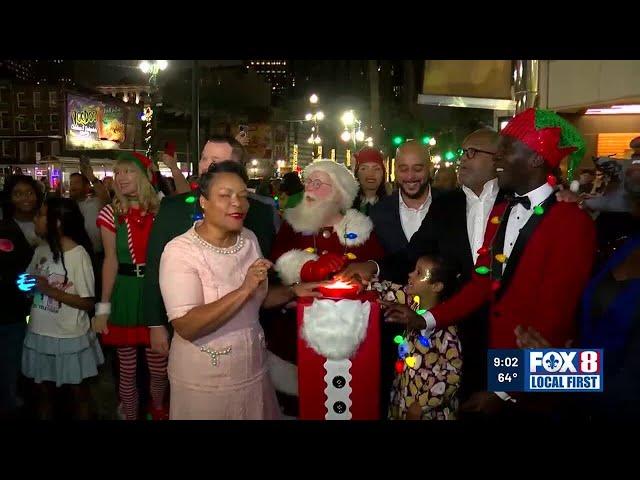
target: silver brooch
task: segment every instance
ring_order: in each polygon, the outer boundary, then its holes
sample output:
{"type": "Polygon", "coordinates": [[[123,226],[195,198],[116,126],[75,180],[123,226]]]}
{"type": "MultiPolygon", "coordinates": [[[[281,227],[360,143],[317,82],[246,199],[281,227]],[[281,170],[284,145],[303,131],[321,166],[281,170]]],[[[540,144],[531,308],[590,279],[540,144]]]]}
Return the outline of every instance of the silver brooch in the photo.
{"type": "Polygon", "coordinates": [[[222,355],[228,355],[231,351],[232,347],[230,346],[218,351],[212,350],[205,346],[202,346],[200,349],[201,352],[207,353],[210,357],[211,361],[211,365],[215,367],[218,366],[218,357],[222,355]]]}

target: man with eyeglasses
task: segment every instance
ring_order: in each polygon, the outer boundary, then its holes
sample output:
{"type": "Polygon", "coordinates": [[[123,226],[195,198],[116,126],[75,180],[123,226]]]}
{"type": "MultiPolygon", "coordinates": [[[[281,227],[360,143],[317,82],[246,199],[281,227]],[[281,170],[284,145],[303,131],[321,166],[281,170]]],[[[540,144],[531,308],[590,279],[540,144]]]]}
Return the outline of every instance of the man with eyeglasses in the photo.
{"type": "MultiPolygon", "coordinates": [[[[468,281],[482,244],[488,217],[500,193],[492,158],[497,148],[498,134],[493,129],[483,128],[473,132],[465,138],[462,144],[463,153],[457,178],[462,188],[443,193],[436,197],[422,223],[405,248],[394,254],[388,255],[380,262],[364,262],[348,265],[340,278],[350,279],[357,275],[368,281],[377,274],[381,278],[403,285],[419,257],[426,255],[437,255],[454,265],[458,272],[461,285],[468,281]]],[[[462,402],[473,392],[483,390],[486,382],[487,314],[486,309],[474,314],[457,325],[464,353],[463,377],[459,398],[462,402]]],[[[389,350],[388,357],[383,358],[383,381],[390,383],[393,377],[393,365],[396,353],[383,346],[383,352],[389,350]]],[[[386,335],[402,333],[400,328],[386,335]]]]}

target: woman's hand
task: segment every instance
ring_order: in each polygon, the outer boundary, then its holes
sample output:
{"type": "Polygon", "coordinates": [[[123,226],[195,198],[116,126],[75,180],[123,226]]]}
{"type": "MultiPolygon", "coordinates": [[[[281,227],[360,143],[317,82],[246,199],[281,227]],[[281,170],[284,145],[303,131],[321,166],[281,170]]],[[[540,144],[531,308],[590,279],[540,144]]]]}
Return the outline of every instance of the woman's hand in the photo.
{"type": "Polygon", "coordinates": [[[150,345],[153,352],[166,356],[168,356],[169,352],[169,341],[167,328],[163,326],[157,326],[153,327],[150,327],[150,345]]]}
{"type": "Polygon", "coordinates": [[[331,282],[311,282],[307,283],[302,283],[290,286],[295,297],[320,297],[321,293],[317,291],[314,291],[314,289],[321,285],[326,284],[331,282]]]}
{"type": "Polygon", "coordinates": [[[412,330],[421,330],[426,328],[426,322],[423,317],[419,315],[409,308],[408,306],[391,302],[381,300],[380,302],[383,307],[385,320],[391,323],[397,323],[406,325],[406,328],[412,330]]]}
{"type": "Polygon", "coordinates": [[[258,259],[250,266],[247,272],[243,283],[240,289],[248,292],[252,294],[258,289],[267,278],[269,269],[274,265],[271,262],[265,259],[258,259]]]}
{"type": "Polygon", "coordinates": [[[83,175],[85,175],[90,182],[94,183],[97,179],[91,166],[91,165],[86,163],[80,162],[80,170],[83,175]]]}
{"type": "Polygon", "coordinates": [[[96,315],[91,321],[94,332],[102,334],[108,334],[109,330],[107,324],[108,324],[109,314],[104,314],[102,315],[96,315]]]}
{"type": "Polygon", "coordinates": [[[36,281],[35,290],[39,291],[42,295],[49,296],[57,289],[55,287],[51,286],[47,278],[43,276],[35,275],[33,277],[36,281]]]}
{"type": "Polygon", "coordinates": [[[175,153],[173,156],[171,156],[165,153],[162,153],[161,161],[172,171],[179,168],[178,167],[177,162],[177,157],[175,153]]]}

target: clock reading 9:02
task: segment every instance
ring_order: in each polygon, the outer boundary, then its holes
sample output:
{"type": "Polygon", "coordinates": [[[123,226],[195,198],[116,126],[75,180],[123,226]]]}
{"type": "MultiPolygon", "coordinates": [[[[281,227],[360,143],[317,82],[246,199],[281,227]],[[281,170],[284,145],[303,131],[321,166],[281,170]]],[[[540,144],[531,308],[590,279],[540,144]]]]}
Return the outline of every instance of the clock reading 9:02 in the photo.
{"type": "Polygon", "coordinates": [[[499,358],[500,357],[495,357],[493,362],[495,367],[501,367],[499,366],[509,367],[518,367],[518,358],[516,357],[507,357],[503,359],[499,358]]]}

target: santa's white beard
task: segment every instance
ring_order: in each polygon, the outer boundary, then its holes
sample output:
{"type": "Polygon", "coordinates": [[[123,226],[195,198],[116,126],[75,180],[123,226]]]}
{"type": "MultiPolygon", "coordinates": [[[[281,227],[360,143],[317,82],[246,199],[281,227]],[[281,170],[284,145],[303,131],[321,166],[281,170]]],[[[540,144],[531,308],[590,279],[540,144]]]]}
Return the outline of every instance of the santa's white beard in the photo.
{"type": "Polygon", "coordinates": [[[357,300],[341,300],[337,302],[330,300],[319,300],[315,299],[311,306],[305,308],[304,315],[304,321],[301,331],[302,336],[312,349],[325,358],[336,360],[348,359],[353,355],[365,337],[368,325],[370,310],[370,303],[357,300]]]}
{"type": "Polygon", "coordinates": [[[285,218],[294,229],[295,231],[303,233],[316,233],[336,216],[340,211],[340,206],[336,194],[331,198],[322,200],[308,201],[306,195],[300,204],[291,209],[286,209],[285,218]]]}

